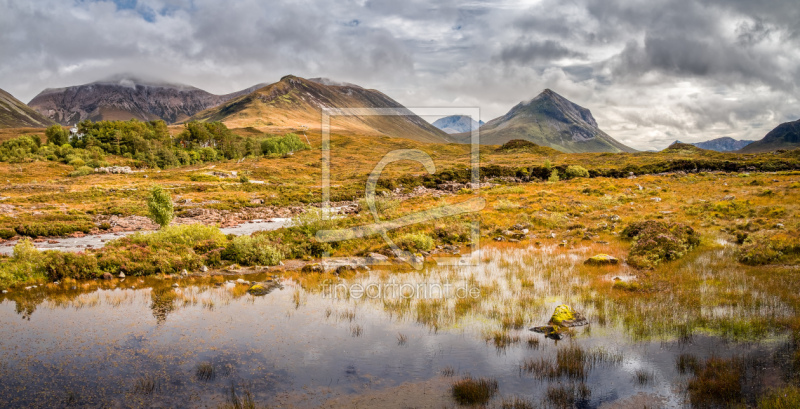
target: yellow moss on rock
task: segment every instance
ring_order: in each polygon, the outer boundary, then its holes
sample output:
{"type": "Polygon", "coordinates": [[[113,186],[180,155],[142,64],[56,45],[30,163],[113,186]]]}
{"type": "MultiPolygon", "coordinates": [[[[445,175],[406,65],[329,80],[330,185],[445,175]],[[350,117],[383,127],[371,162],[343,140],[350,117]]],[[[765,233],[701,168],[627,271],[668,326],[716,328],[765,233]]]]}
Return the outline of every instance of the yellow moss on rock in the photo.
{"type": "Polygon", "coordinates": [[[562,304],[562,305],[557,306],[550,320],[550,323],[558,325],[562,325],[566,321],[571,321],[575,319],[575,314],[573,310],[567,305],[562,304]]]}

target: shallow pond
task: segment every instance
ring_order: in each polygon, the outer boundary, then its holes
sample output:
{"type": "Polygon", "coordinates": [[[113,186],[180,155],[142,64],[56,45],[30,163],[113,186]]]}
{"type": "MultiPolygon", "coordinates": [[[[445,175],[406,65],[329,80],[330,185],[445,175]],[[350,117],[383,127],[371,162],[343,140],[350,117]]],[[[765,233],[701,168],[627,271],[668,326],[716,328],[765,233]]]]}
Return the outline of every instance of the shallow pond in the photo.
{"type": "MultiPolygon", "coordinates": [[[[0,295],[0,407],[219,407],[231,399],[231,387],[239,398],[250,393],[258,404],[286,407],[457,407],[450,395],[450,384],[464,375],[497,378],[500,391],[490,403],[498,408],[501,398],[517,396],[535,403],[545,402],[550,389],[580,382],[591,390],[577,399],[574,406],[591,408],[627,404],[639,407],[685,407],[685,384],[689,375],[679,373],[675,359],[687,351],[698,357],[742,355],[758,360],[770,358],[783,341],[779,333],[758,343],[733,343],[712,335],[635,339],[624,325],[586,301],[589,283],[574,270],[591,250],[578,249],[560,253],[554,248],[526,248],[513,250],[488,250],[480,256],[480,267],[443,267],[429,265],[421,272],[376,271],[349,273],[341,279],[329,274],[300,277],[300,281],[274,276],[277,286],[267,295],[253,296],[233,280],[269,282],[274,273],[218,278],[171,279],[143,278],[42,286],[0,295]],[[525,362],[554,361],[559,350],[576,347],[599,357],[578,376],[545,377],[520,367],[525,362]],[[591,322],[558,342],[526,329],[546,323],[556,304],[569,303],[586,314],[591,322]],[[477,288],[479,295],[469,301],[455,294],[461,289],[477,288]],[[413,293],[388,291],[387,283],[395,290],[405,284],[417,286],[413,293]],[[499,332],[510,336],[507,343],[491,341],[491,334],[499,332]],[[380,298],[368,288],[383,288],[380,298]],[[355,285],[368,290],[362,297],[355,285]]],[[[792,313],[777,303],[763,314],[792,313]]],[[[723,249],[707,257],[726,257],[723,249]]],[[[630,274],[621,266],[611,274],[630,274]]]]}

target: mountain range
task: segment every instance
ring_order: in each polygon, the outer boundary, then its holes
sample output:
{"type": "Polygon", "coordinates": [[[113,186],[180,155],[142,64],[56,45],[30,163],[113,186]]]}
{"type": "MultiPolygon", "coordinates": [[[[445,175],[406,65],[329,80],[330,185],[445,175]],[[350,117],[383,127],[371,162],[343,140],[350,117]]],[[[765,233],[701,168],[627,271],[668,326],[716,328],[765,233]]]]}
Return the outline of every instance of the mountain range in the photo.
{"type": "Polygon", "coordinates": [[[433,122],[432,125],[445,132],[451,134],[470,132],[474,129],[477,129],[485,123],[482,121],[476,121],[469,116],[461,115],[454,115],[450,116],[444,117],[433,122]]]}
{"type": "Polygon", "coordinates": [[[771,151],[778,149],[791,149],[800,147],[800,120],[790,122],[782,123],[771,131],[762,139],[746,146],[739,151],[741,153],[753,153],[771,151]]]}
{"type": "Polygon", "coordinates": [[[49,119],[43,116],[5,91],[0,88],[0,128],[23,127],[45,127],[53,123],[49,119]]]}
{"type": "MultiPolygon", "coordinates": [[[[724,152],[730,152],[737,151],[754,142],[751,140],[737,140],[730,137],[722,137],[706,141],[689,144],[703,149],[724,152]]],[[[673,143],[681,144],[684,142],[677,140],[673,143]]]]}
{"type": "Polygon", "coordinates": [[[88,84],[52,89],[46,89],[32,99],[28,105],[39,113],[53,121],[67,126],[88,119],[93,121],[106,120],[126,120],[134,118],[144,121],[161,119],[168,123],[175,123],[187,119],[196,113],[253,91],[266,85],[260,84],[227,95],[216,95],[194,87],[157,81],[144,80],[127,74],[88,84]]]}
{"type": "MultiPolygon", "coordinates": [[[[401,104],[379,91],[325,78],[305,78],[289,75],[272,84],[259,84],[230,94],[216,95],[192,86],[142,79],[132,75],[120,75],[104,80],[82,85],[43,90],[27,105],[0,89],[0,127],[45,127],[53,123],[69,125],[85,120],[161,120],[173,124],[189,121],[222,121],[232,128],[254,127],[271,132],[321,128],[321,115],[324,108],[374,108],[394,110],[394,115],[373,115],[366,111],[331,117],[330,128],[332,132],[401,137],[425,142],[446,143],[470,143],[472,129],[479,127],[481,144],[500,145],[512,140],[523,140],[564,152],[636,152],[600,129],[590,111],[547,88],[532,100],[520,102],[505,114],[484,124],[465,116],[457,115],[441,118],[431,124],[416,115],[401,104]]],[[[759,141],[736,140],[726,137],[691,144],[697,148],[726,152],[757,152],[800,147],[800,120],[781,124],[759,141]]]]}
{"type": "MultiPolygon", "coordinates": [[[[635,150],[617,141],[600,129],[590,111],[570,101],[549,89],[546,89],[530,101],[520,102],[504,115],[488,122],[480,128],[480,139],[482,144],[500,145],[515,139],[530,141],[538,145],[552,148],[565,152],[635,152],[635,150]]],[[[469,140],[470,134],[455,134],[454,138],[466,144],[469,140]]]]}
{"type": "Polygon", "coordinates": [[[453,142],[449,136],[409,110],[395,100],[376,90],[366,89],[353,84],[337,83],[323,79],[310,80],[288,74],[278,82],[261,88],[194,115],[189,119],[202,122],[221,121],[234,128],[253,127],[265,127],[272,130],[291,130],[304,127],[311,129],[321,129],[322,108],[372,108],[396,110],[395,115],[378,115],[362,112],[351,115],[332,116],[330,123],[331,132],[400,137],[424,142],[441,143],[453,142]]]}

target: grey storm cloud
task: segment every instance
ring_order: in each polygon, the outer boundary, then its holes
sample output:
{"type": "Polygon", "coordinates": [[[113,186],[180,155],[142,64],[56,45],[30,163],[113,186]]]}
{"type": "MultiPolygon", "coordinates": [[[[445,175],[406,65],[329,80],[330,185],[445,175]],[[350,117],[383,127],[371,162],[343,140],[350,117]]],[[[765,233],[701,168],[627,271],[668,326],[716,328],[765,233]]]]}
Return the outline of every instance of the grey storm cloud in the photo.
{"type": "Polygon", "coordinates": [[[521,44],[515,44],[505,48],[500,53],[500,59],[505,62],[513,62],[525,64],[535,62],[543,62],[560,59],[568,57],[574,57],[585,58],[586,54],[570,50],[554,40],[546,40],[544,41],[532,41],[521,44]]]}
{"type": "Polygon", "coordinates": [[[800,81],[800,10],[795,0],[752,1],[746,0],[576,0],[572,2],[513,0],[410,0],[276,1],[240,0],[79,0],[0,0],[0,87],[26,102],[43,89],[91,82],[123,72],[197,86],[220,94],[260,83],[276,81],[285,74],[331,78],[381,90],[407,106],[479,106],[485,121],[503,114],[519,101],[528,100],[547,87],[592,110],[601,127],[617,139],[639,149],[661,148],[674,139],[697,141],[722,136],[759,138],[779,123],[800,118],[800,103],[797,98],[800,81]]]}

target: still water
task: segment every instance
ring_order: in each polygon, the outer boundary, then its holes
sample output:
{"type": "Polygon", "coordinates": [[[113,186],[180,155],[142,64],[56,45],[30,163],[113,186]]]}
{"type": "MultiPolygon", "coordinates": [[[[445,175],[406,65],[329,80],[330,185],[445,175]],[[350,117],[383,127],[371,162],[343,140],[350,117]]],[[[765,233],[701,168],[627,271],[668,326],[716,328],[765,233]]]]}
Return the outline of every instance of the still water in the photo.
{"type": "Polygon", "coordinates": [[[583,380],[592,392],[575,406],[588,408],[641,403],[654,407],[685,407],[684,385],[688,378],[676,369],[676,356],[688,351],[700,358],[736,354],[765,357],[776,347],[780,337],[757,343],[732,343],[716,337],[696,335],[688,341],[668,338],[633,341],[619,324],[598,324],[594,313],[567,289],[579,284],[569,271],[589,253],[584,248],[561,256],[547,249],[516,249],[485,252],[481,268],[428,266],[422,272],[374,271],[352,273],[345,278],[325,275],[337,283],[366,285],[370,283],[443,283],[478,286],[483,292],[467,311],[457,312],[458,300],[359,299],[339,293],[337,299],[324,289],[325,280],[300,282],[271,272],[210,278],[178,279],[136,278],[99,282],[66,283],[16,291],[0,296],[0,407],[139,407],[218,408],[230,400],[232,386],[239,396],[249,391],[258,405],[280,407],[457,407],[450,397],[449,384],[464,375],[496,378],[500,389],[491,404],[498,405],[501,398],[515,396],[541,404],[549,386],[568,384],[570,379],[542,379],[519,369],[525,359],[554,358],[558,349],[574,345],[620,357],[614,362],[599,363],[590,369],[583,380]],[[573,335],[556,342],[526,328],[546,323],[555,306],[566,302],[585,310],[591,324],[576,329],[573,335]],[[518,339],[502,348],[487,340],[487,333],[500,327],[503,308],[514,309],[518,298],[530,299],[532,307],[521,312],[523,324],[507,331],[518,339]],[[234,283],[237,278],[275,286],[267,295],[255,296],[246,293],[248,285],[234,283]],[[636,372],[650,375],[648,383],[636,382],[636,372]],[[520,273],[529,279],[528,287],[519,285],[520,273]],[[357,396],[372,396],[373,401],[355,402],[357,396]]]}

